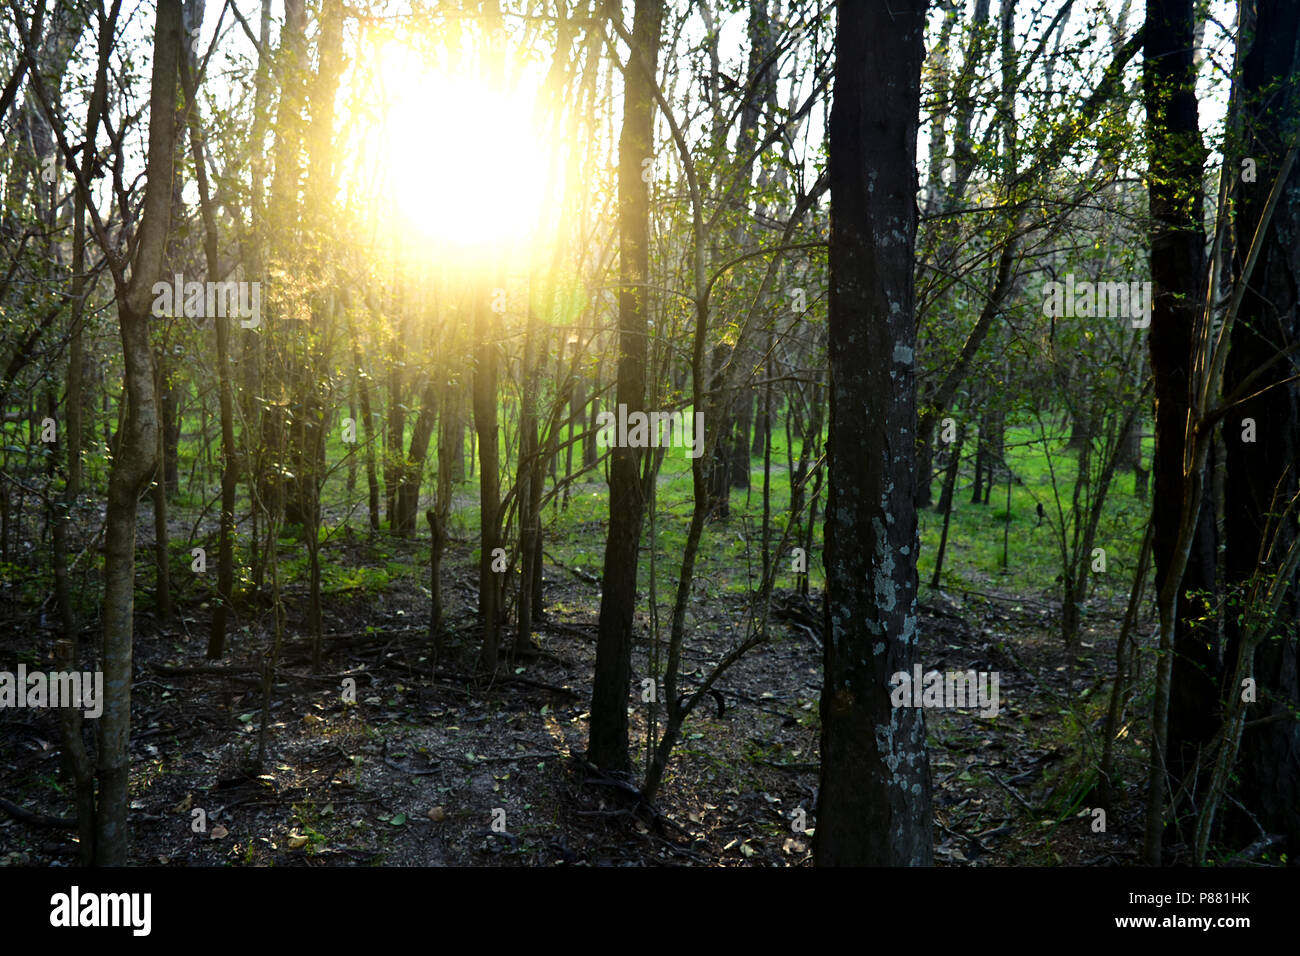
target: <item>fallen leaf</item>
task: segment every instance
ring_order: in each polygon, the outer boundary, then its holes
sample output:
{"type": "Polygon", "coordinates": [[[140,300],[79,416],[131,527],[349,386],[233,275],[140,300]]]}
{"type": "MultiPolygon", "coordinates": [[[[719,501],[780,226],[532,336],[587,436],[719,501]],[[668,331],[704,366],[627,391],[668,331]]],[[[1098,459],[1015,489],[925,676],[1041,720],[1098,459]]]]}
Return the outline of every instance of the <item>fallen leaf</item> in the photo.
{"type": "Polygon", "coordinates": [[[210,833],[210,838],[214,840],[224,839],[229,833],[227,828],[220,824],[215,824],[210,833]]]}

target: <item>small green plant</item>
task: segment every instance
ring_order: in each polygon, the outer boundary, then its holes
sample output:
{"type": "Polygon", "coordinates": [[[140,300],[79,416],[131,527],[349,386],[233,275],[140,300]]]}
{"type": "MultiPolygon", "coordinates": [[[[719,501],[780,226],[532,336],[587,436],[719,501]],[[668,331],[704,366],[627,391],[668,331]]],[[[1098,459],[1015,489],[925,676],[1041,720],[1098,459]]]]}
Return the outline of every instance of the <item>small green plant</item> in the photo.
{"type": "Polygon", "coordinates": [[[317,827],[323,825],[321,821],[323,817],[333,813],[332,805],[321,809],[316,808],[314,801],[309,800],[293,805],[297,832],[307,838],[306,852],[310,854],[326,843],[327,838],[317,827]]]}

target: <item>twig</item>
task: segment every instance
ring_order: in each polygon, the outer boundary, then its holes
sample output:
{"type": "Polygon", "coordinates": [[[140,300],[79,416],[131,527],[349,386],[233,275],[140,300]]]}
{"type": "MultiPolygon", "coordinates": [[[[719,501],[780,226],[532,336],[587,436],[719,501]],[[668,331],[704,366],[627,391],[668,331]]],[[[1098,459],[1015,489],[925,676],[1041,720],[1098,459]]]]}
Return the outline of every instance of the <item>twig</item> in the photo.
{"type": "Polygon", "coordinates": [[[794,773],[815,772],[820,770],[820,764],[813,762],[791,762],[785,763],[774,761],[764,760],[754,761],[765,766],[767,766],[787,772],[794,773]]]}
{"type": "Polygon", "coordinates": [[[978,838],[969,834],[959,833],[941,822],[936,820],[936,822],[942,830],[954,838],[966,840],[975,848],[985,854],[993,852],[990,848],[985,846],[978,838]]]}
{"type": "Polygon", "coordinates": [[[1023,806],[1032,813],[1036,813],[1035,809],[1028,801],[1009,785],[1003,781],[995,774],[986,768],[985,771],[991,779],[1010,794],[1023,806]]]}

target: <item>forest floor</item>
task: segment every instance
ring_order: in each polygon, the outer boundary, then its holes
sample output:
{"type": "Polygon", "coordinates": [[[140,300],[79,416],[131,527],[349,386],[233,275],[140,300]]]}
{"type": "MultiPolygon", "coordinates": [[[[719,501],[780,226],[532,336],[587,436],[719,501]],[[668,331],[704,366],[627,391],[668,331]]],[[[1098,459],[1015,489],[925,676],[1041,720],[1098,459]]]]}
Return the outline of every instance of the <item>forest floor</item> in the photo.
{"type": "MultiPolygon", "coordinates": [[[[602,776],[584,762],[599,591],[583,572],[545,565],[546,616],[536,625],[534,654],[503,663],[489,685],[470,677],[479,642],[474,616],[476,570],[468,541],[449,548],[443,570],[449,636],[434,679],[427,632],[428,592],[412,578],[327,598],[323,668],[313,676],[305,630],[306,587],[294,585],[285,592],[287,636],[271,699],[263,761],[253,769],[263,722],[260,664],[268,638],[266,609],[244,609],[225,662],[206,661],[207,611],[183,608],[174,624],[160,627],[147,611],[138,613],[131,753],[133,862],[144,865],[807,865],[818,786],[821,607],[785,590],[775,594],[769,641],[750,652],[720,680],[721,703],[709,697],[689,718],[653,810],[638,803],[633,784],[602,776]],[[355,703],[345,700],[346,680],[355,680],[355,703]]],[[[983,594],[927,591],[921,608],[922,659],[926,669],[998,672],[999,714],[983,718],[974,709],[927,712],[934,797],[936,861],[942,866],[1136,864],[1141,809],[1125,785],[1101,831],[1089,809],[1118,623],[1117,608],[1094,608],[1076,656],[1064,653],[1052,604],[998,593],[993,579],[983,594]]],[[[4,715],[0,797],[46,819],[41,823],[0,812],[0,865],[56,865],[76,862],[75,838],[54,819],[73,813],[61,781],[57,725],[52,710],[22,710],[4,715]]],[[[743,635],[748,611],[740,596],[702,598],[693,605],[684,665],[698,678],[743,635]]],[[[4,589],[0,659],[48,667],[52,636],[4,589]]],[[[324,559],[353,567],[374,560],[368,540],[348,533],[329,542],[324,559]]],[[[1130,733],[1120,748],[1120,775],[1129,782],[1140,778],[1139,744],[1130,733]]],[[[631,712],[634,765],[644,768],[645,704],[631,712]]],[[[633,687],[647,671],[648,619],[640,618],[633,687]]],[[[427,544],[384,539],[385,552],[427,561],[427,544]]]]}

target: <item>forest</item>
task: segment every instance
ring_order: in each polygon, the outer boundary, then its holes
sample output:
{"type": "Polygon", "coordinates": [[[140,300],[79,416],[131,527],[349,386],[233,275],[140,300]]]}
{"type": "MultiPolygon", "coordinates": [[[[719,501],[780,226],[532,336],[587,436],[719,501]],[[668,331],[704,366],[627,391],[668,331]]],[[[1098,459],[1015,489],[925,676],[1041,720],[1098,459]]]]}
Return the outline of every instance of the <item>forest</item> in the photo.
{"type": "Polygon", "coordinates": [[[6,0],[0,27],[0,867],[1292,867],[1300,851],[1300,2],[1261,0],[6,0]]]}

